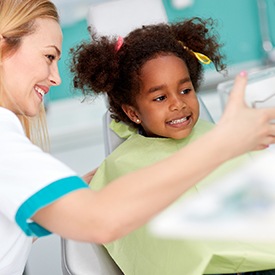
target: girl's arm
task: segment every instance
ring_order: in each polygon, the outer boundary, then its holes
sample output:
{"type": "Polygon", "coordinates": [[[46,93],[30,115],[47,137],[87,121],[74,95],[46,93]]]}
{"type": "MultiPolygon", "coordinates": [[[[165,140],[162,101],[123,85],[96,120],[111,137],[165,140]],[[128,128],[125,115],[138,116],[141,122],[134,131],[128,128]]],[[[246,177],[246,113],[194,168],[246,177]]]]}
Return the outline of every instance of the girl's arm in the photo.
{"type": "Polygon", "coordinates": [[[228,105],[222,118],[214,129],[168,158],[155,164],[124,176],[114,181],[103,189],[97,192],[89,190],[80,190],[67,195],[39,211],[32,219],[49,230],[66,238],[101,243],[105,243],[121,237],[144,224],[155,215],[174,201],[187,190],[198,182],[224,162],[239,155],[252,150],[262,149],[275,142],[275,125],[269,123],[271,119],[275,118],[275,109],[252,109],[247,107],[244,102],[244,93],[246,82],[246,76],[238,76],[235,83],[228,105]]]}

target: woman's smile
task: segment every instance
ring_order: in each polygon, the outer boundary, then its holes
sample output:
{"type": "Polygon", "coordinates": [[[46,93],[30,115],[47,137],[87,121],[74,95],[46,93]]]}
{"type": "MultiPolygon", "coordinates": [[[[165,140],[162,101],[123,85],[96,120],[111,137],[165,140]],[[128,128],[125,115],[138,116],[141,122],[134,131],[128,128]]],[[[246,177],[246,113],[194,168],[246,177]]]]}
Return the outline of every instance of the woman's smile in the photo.
{"type": "Polygon", "coordinates": [[[48,93],[49,92],[49,88],[48,88],[44,86],[43,87],[41,86],[36,85],[34,88],[38,96],[41,100],[42,101],[44,97],[44,95],[48,93]]]}

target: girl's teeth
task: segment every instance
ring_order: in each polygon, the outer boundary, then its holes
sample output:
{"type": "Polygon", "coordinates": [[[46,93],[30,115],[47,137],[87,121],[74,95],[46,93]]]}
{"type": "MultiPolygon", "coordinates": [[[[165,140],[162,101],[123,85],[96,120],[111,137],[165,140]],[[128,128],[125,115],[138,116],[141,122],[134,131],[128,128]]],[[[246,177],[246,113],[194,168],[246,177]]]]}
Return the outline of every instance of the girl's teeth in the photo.
{"type": "Polygon", "coordinates": [[[187,117],[183,117],[185,118],[170,121],[169,124],[175,124],[182,123],[187,120],[187,117]]]}

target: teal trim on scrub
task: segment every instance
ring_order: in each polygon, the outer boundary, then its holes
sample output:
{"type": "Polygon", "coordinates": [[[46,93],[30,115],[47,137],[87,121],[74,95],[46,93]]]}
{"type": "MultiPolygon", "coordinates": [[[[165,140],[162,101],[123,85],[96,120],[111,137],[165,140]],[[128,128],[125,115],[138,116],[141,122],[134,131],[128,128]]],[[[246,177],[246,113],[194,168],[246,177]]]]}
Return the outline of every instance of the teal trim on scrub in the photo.
{"type": "Polygon", "coordinates": [[[27,236],[34,236],[39,237],[47,235],[52,233],[37,224],[33,222],[28,221],[38,210],[55,201],[61,197],[73,191],[84,188],[88,188],[88,185],[80,178],[76,176],[71,176],[73,177],[64,178],[52,183],[40,190],[23,203],[17,211],[15,219],[17,223],[27,236]]]}

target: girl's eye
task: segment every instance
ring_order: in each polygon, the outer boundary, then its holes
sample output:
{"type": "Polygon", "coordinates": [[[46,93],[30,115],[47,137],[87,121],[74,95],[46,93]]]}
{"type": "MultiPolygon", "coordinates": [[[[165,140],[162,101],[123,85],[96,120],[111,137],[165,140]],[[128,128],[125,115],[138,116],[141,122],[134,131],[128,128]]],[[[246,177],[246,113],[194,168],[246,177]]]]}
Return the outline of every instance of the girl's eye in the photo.
{"type": "Polygon", "coordinates": [[[156,98],[155,97],[154,101],[158,101],[158,102],[162,101],[167,97],[163,96],[160,96],[156,98]]]}
{"type": "Polygon", "coordinates": [[[50,61],[51,62],[55,60],[55,56],[53,55],[46,55],[46,56],[50,61]]]}
{"type": "Polygon", "coordinates": [[[185,89],[180,92],[182,94],[187,94],[192,90],[190,89],[185,89]]]}

